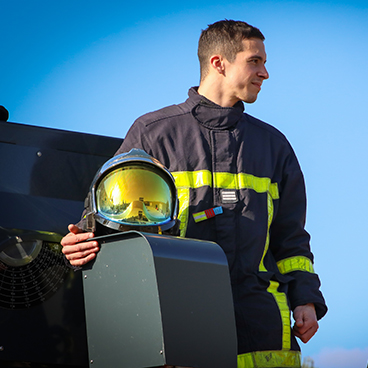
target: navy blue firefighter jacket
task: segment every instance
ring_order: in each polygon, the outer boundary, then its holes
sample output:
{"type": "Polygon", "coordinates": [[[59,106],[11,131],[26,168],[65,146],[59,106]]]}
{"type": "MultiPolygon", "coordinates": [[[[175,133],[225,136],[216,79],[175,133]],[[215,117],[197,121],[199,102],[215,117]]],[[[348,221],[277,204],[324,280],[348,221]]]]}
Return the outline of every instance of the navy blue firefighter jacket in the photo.
{"type": "Polygon", "coordinates": [[[322,318],[327,311],[324,299],[320,291],[320,281],[313,269],[313,256],[309,246],[310,235],[305,231],[306,200],[304,178],[293,149],[283,134],[273,127],[245,113],[243,103],[239,102],[231,108],[225,108],[217,105],[197,93],[196,88],[190,88],[188,99],[182,104],[170,106],[138,118],[132,126],[117,153],[127,152],[133,148],[140,148],[157,159],[168,168],[175,178],[179,200],[180,236],[217,242],[226,254],[230,271],[235,310],[238,339],[239,366],[247,366],[246,361],[253,361],[254,366],[261,367],[273,360],[275,366],[300,367],[300,349],[292,331],[289,311],[300,305],[314,302],[318,319],[322,318]],[[193,214],[218,206],[222,207],[224,213],[200,222],[195,222],[193,214]]]}

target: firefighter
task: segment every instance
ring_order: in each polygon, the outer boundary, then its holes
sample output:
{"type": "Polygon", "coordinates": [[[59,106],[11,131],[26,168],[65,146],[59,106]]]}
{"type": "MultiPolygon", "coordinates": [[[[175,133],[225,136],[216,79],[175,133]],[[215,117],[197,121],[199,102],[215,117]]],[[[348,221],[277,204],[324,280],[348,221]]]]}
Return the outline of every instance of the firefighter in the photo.
{"type": "MultiPolygon", "coordinates": [[[[223,20],[211,25],[201,33],[198,46],[198,54],[200,65],[200,85],[189,90],[187,101],[142,116],[133,124],[117,154],[127,152],[134,148],[141,149],[157,159],[169,169],[175,179],[179,201],[180,236],[215,241],[222,247],[228,259],[233,293],[238,342],[238,367],[301,367],[300,349],[296,337],[305,343],[317,332],[319,319],[325,315],[327,308],[321,292],[319,279],[313,268],[313,256],[309,246],[310,235],[305,231],[306,197],[303,175],[293,149],[283,134],[273,127],[245,113],[243,103],[255,103],[263,83],[270,77],[266,68],[266,54],[263,35],[260,30],[242,21],[223,20]],[[293,327],[290,318],[291,311],[295,321],[293,327]]],[[[81,266],[94,258],[99,249],[97,241],[83,242],[95,234],[89,232],[83,233],[79,224],[69,226],[69,232],[62,241],[63,251],[73,266],[81,266]]]]}

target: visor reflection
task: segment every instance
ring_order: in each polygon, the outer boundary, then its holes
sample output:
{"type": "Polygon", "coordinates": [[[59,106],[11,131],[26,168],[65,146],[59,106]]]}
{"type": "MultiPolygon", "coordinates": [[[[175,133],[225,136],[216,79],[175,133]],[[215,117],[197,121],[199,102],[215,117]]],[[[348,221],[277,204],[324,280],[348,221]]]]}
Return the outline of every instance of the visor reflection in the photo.
{"type": "Polygon", "coordinates": [[[122,223],[146,225],[156,225],[162,223],[170,218],[172,200],[170,187],[166,181],[157,173],[142,166],[131,165],[116,169],[103,178],[99,184],[96,193],[97,210],[104,216],[113,221],[122,223]]]}

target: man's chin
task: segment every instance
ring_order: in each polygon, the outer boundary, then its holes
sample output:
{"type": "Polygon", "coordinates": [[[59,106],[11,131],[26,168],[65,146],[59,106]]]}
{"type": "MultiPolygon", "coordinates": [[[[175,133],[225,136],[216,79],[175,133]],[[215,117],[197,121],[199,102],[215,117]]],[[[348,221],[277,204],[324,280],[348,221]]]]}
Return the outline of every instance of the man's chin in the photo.
{"type": "Polygon", "coordinates": [[[258,96],[251,96],[253,97],[248,97],[242,101],[248,104],[250,104],[254,103],[257,99],[258,96]]]}

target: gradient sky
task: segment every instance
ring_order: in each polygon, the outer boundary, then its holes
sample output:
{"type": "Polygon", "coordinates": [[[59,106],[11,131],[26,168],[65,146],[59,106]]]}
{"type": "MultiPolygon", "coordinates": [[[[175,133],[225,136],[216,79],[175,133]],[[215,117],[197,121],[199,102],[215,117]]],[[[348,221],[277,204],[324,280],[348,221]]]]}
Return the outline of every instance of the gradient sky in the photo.
{"type": "Polygon", "coordinates": [[[312,250],[315,255],[315,268],[322,281],[322,289],[330,310],[321,323],[317,335],[307,344],[302,346],[303,357],[312,356],[317,368],[364,368],[368,359],[367,317],[368,295],[367,194],[362,185],[367,181],[368,129],[366,113],[368,76],[368,2],[346,1],[225,1],[188,1],[174,5],[172,1],[142,2],[66,0],[0,0],[0,46],[0,103],[10,111],[9,121],[54,128],[120,137],[124,137],[130,125],[139,115],[186,99],[188,87],[198,85],[199,77],[196,49],[200,31],[209,24],[224,18],[246,21],[260,28],[265,35],[270,79],[264,83],[258,101],[246,107],[247,112],[277,127],[288,137],[296,152],[305,175],[308,199],[307,229],[312,235],[312,250]]]}

